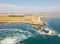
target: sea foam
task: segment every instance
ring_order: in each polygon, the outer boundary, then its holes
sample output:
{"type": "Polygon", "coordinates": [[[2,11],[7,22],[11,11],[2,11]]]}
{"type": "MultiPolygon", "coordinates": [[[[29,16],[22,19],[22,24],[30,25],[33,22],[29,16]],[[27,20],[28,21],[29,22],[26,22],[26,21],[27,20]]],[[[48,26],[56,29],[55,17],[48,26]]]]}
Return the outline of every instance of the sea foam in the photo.
{"type": "MultiPolygon", "coordinates": [[[[8,36],[5,38],[1,40],[0,39],[0,44],[15,44],[20,41],[22,41],[29,38],[31,35],[32,34],[28,31],[24,31],[20,29],[21,30],[16,29],[13,31],[17,31],[22,32],[22,34],[16,33],[18,34],[14,33],[14,36],[10,37],[8,36]],[[27,33],[29,35],[25,35],[23,32],[27,33]]],[[[7,30],[6,31],[10,29],[1,29],[3,30],[7,30]]],[[[10,31],[12,31],[11,29],[10,31]]],[[[0,30],[0,31],[1,31],[1,30],[0,30]]]]}

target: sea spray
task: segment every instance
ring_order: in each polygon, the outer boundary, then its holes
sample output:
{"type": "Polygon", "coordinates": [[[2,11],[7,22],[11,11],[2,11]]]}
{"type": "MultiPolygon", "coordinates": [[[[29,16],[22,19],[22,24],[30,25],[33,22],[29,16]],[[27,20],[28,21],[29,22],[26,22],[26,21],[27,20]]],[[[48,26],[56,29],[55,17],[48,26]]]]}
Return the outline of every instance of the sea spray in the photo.
{"type": "Polygon", "coordinates": [[[25,40],[25,39],[29,38],[31,36],[31,33],[29,31],[24,31],[20,29],[13,29],[12,31],[11,29],[1,29],[0,31],[1,31],[6,34],[6,35],[11,32],[14,32],[12,34],[9,34],[9,35],[12,35],[13,34],[13,36],[7,36],[7,37],[5,37],[4,39],[0,40],[0,44],[16,44],[17,42],[25,40]],[[3,31],[6,31],[7,32],[7,31],[11,31],[7,33],[3,32],[3,31]],[[17,31],[19,31],[17,32],[17,31]],[[14,30],[14,31],[13,30],[14,30]],[[25,33],[25,34],[24,34],[25,33]]]}
{"type": "Polygon", "coordinates": [[[60,34],[56,35],[59,37],[60,37],[60,34]]]}
{"type": "Polygon", "coordinates": [[[43,35],[52,35],[52,36],[57,34],[58,33],[54,30],[48,28],[48,27],[43,29],[46,31],[48,30],[50,32],[47,33],[43,31],[42,32],[43,28],[42,29],[37,31],[39,33],[43,35]]]}
{"type": "Polygon", "coordinates": [[[0,44],[16,44],[16,38],[14,38],[8,37],[0,41],[0,44]]]}

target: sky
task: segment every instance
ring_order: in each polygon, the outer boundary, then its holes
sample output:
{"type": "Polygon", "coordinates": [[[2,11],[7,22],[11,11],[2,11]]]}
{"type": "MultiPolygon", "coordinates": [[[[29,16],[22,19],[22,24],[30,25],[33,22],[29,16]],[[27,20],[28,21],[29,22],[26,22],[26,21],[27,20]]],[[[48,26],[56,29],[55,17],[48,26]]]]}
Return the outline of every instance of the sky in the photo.
{"type": "Polygon", "coordinates": [[[23,13],[36,12],[60,12],[60,0],[0,0],[0,13],[23,13]]]}

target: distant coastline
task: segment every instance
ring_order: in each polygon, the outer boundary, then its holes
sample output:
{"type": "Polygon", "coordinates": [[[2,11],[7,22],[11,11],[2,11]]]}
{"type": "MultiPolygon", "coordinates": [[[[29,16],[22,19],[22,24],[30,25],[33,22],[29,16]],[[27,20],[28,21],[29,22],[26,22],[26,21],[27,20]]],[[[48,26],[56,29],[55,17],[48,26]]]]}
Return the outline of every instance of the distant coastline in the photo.
{"type": "Polygon", "coordinates": [[[22,16],[31,16],[31,15],[35,16],[46,17],[60,17],[60,13],[0,13],[0,17],[5,16],[11,15],[22,16]]]}

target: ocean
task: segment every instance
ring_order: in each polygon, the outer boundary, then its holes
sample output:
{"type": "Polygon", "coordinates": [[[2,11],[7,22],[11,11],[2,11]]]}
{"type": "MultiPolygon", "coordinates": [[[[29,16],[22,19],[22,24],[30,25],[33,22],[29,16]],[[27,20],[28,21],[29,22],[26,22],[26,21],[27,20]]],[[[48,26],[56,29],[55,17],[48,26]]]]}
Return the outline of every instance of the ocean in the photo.
{"type": "Polygon", "coordinates": [[[0,44],[60,44],[60,18],[58,17],[52,17],[54,18],[50,17],[52,18],[41,18],[42,20],[46,22],[46,26],[43,28],[51,30],[57,35],[48,35],[50,34],[46,35],[40,33],[42,32],[36,32],[38,31],[34,30],[33,26],[29,25],[30,24],[20,23],[0,23],[0,44]]]}

